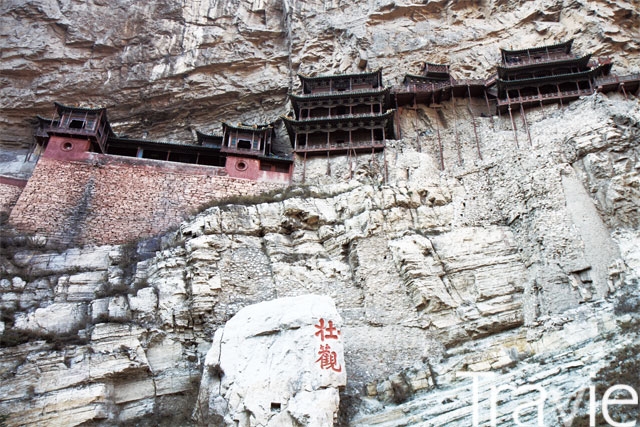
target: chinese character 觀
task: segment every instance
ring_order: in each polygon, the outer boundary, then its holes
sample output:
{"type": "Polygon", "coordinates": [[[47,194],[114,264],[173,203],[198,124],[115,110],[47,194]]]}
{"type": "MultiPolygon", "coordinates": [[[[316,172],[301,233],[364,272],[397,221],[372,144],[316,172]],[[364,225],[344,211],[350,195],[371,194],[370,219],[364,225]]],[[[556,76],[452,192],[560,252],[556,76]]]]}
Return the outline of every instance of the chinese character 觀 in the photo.
{"type": "Polygon", "coordinates": [[[321,345],[318,354],[321,356],[315,361],[320,363],[320,369],[330,369],[336,372],[341,372],[342,368],[337,361],[337,355],[335,351],[331,351],[330,345],[321,345]]]}

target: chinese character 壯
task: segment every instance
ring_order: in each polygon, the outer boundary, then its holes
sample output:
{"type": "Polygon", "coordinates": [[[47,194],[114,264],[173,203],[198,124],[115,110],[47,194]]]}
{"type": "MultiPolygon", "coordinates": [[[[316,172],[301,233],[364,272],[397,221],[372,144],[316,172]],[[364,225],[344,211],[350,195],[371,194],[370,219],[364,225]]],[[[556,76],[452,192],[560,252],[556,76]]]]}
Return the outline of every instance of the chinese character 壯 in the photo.
{"type": "Polygon", "coordinates": [[[331,351],[330,345],[321,345],[318,354],[321,356],[315,361],[320,363],[320,369],[330,369],[336,372],[341,372],[342,368],[337,362],[337,355],[335,351],[331,351]]]}
{"type": "Polygon", "coordinates": [[[322,318],[319,319],[319,324],[314,325],[318,330],[315,334],[316,336],[320,336],[322,342],[326,339],[339,339],[338,335],[340,335],[340,331],[334,326],[331,320],[328,321],[328,326],[325,327],[325,320],[322,318]]]}

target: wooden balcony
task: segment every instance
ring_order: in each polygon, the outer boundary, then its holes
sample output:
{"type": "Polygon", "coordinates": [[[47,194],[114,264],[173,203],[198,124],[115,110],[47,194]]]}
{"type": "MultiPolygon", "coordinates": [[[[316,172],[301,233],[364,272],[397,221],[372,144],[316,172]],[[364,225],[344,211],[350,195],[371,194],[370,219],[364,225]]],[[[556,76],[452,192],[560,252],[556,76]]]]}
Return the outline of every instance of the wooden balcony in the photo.
{"type": "Polygon", "coordinates": [[[577,90],[562,91],[550,93],[516,97],[507,99],[497,99],[497,108],[501,111],[507,111],[509,106],[518,106],[522,105],[523,107],[536,106],[543,104],[556,103],[565,100],[573,100],[583,96],[591,95],[595,92],[590,89],[575,89],[577,90]]]}
{"type": "Polygon", "coordinates": [[[524,57],[517,61],[508,61],[500,65],[506,68],[515,68],[525,66],[535,65],[540,64],[551,64],[555,62],[563,62],[563,61],[579,59],[578,55],[570,54],[563,54],[565,53],[555,54],[551,53],[539,58],[524,57]]]}
{"type": "Polygon", "coordinates": [[[596,78],[595,83],[596,86],[600,92],[609,92],[619,90],[622,84],[627,92],[633,93],[639,89],[640,85],[640,73],[622,76],[612,75],[596,78]]]}
{"type": "Polygon", "coordinates": [[[384,149],[386,145],[385,141],[353,141],[350,143],[341,143],[309,144],[302,146],[298,146],[295,152],[299,154],[318,155],[331,153],[332,154],[345,154],[349,152],[364,153],[370,153],[373,151],[380,151],[384,149]]]}
{"type": "Polygon", "coordinates": [[[237,154],[243,156],[264,156],[264,154],[262,150],[258,150],[250,149],[243,148],[222,146],[220,150],[223,153],[237,154]]]}

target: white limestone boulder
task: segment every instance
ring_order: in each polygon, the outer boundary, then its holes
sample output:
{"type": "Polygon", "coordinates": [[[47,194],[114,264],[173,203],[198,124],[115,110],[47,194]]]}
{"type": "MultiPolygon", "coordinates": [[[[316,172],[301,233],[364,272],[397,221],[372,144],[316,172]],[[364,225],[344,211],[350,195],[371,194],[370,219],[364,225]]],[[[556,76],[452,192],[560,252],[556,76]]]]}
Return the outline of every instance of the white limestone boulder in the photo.
{"type": "Polygon", "coordinates": [[[238,312],[224,327],[216,331],[211,350],[207,353],[198,402],[193,414],[199,421],[215,425],[285,427],[333,425],[338,409],[340,388],[347,384],[341,331],[342,321],[331,298],[317,294],[273,300],[246,307],[238,312]]]}

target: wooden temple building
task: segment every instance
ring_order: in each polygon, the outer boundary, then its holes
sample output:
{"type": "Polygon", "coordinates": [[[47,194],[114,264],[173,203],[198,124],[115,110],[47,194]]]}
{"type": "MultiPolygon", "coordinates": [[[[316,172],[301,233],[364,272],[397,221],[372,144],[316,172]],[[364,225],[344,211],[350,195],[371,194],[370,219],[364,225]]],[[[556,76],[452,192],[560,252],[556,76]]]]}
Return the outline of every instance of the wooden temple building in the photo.
{"type": "Polygon", "coordinates": [[[272,150],[275,135],[274,124],[247,125],[243,124],[233,125],[222,123],[223,131],[222,135],[197,132],[197,143],[193,144],[118,137],[111,129],[105,108],[92,108],[72,107],[55,103],[56,116],[52,119],[38,118],[38,126],[35,132],[35,145],[48,156],[63,160],[78,160],[86,157],[85,153],[99,153],[99,154],[224,168],[221,174],[232,177],[271,182],[289,181],[292,173],[293,161],[291,156],[275,155],[272,150]]]}
{"type": "Polygon", "coordinates": [[[596,90],[598,78],[609,75],[611,68],[611,61],[607,59],[592,62],[591,55],[578,56],[571,52],[573,39],[560,44],[517,50],[511,50],[501,49],[502,62],[498,68],[495,86],[488,88],[489,94],[496,98],[496,107],[499,112],[506,112],[511,106],[522,107],[537,106],[548,103],[562,103],[577,99],[581,96],[593,94],[596,90]]]}
{"type": "MultiPolygon", "coordinates": [[[[448,64],[424,63],[420,74],[406,74],[402,84],[390,88],[383,85],[381,70],[349,74],[309,76],[299,74],[301,86],[299,93],[289,93],[293,111],[282,118],[289,137],[290,150],[306,160],[307,156],[327,155],[351,155],[384,151],[387,139],[396,139],[399,106],[416,109],[418,104],[440,108],[443,101],[459,98],[481,98],[489,115],[509,113],[517,145],[518,139],[513,113],[519,109],[528,135],[525,109],[552,103],[564,104],[581,96],[602,92],[620,91],[626,96],[640,93],[640,74],[620,76],[611,73],[611,59],[577,55],[572,52],[573,40],[557,44],[516,50],[501,49],[501,61],[494,75],[485,80],[460,80],[453,77],[448,64]]],[[[251,125],[222,123],[222,134],[196,133],[197,143],[165,142],[119,137],[112,131],[105,108],[71,107],[56,103],[53,119],[38,117],[39,125],[36,131],[34,148],[61,159],[80,159],[87,153],[190,164],[219,168],[216,173],[232,177],[271,182],[290,182],[293,172],[293,155],[277,154],[274,148],[279,122],[251,125]]],[[[469,104],[478,153],[482,159],[474,114],[469,104]]],[[[444,168],[439,128],[436,128],[441,155],[441,168],[444,168]]],[[[454,125],[458,117],[453,107],[454,125]]],[[[455,130],[456,144],[459,148],[458,134],[455,130]]]]}
{"type": "Polygon", "coordinates": [[[394,125],[394,110],[388,109],[389,99],[389,89],[383,86],[381,70],[355,74],[312,76],[299,75],[301,83],[301,93],[289,95],[294,110],[293,115],[283,116],[286,128],[289,135],[293,152],[305,155],[316,155],[351,154],[382,151],[385,146],[385,140],[395,138],[394,125]]]}
{"type": "Polygon", "coordinates": [[[573,39],[559,44],[515,50],[501,49],[501,61],[496,74],[485,80],[458,80],[451,76],[448,65],[426,63],[420,75],[407,74],[401,85],[393,87],[390,93],[397,106],[423,104],[428,106],[455,97],[483,97],[488,109],[495,114],[553,103],[562,104],[596,92],[620,91],[625,94],[637,92],[640,81],[640,75],[619,76],[611,74],[612,61],[607,58],[592,59],[590,54],[582,56],[572,53],[573,39]]]}
{"type": "MultiPolygon", "coordinates": [[[[66,106],[56,102],[55,107],[54,117],[49,119],[38,116],[38,127],[35,132],[34,136],[36,144],[43,147],[47,145],[51,137],[72,139],[77,140],[76,144],[82,146],[82,150],[105,153],[108,139],[115,137],[107,118],[106,108],[87,108],[66,106]]],[[[70,141],[63,148],[70,152],[73,147],[70,141]]]]}
{"type": "Polygon", "coordinates": [[[483,96],[485,89],[485,80],[458,80],[453,77],[450,72],[450,66],[447,64],[442,64],[424,63],[421,74],[406,74],[401,85],[394,87],[391,94],[395,103],[396,107],[406,105],[413,105],[414,107],[418,104],[430,105],[437,104],[455,97],[473,97],[483,96]]]}

